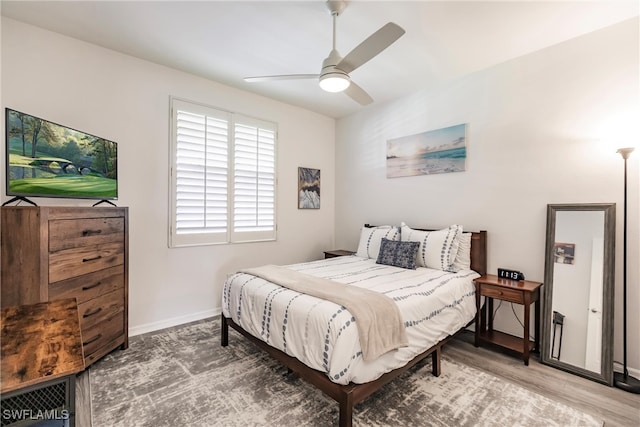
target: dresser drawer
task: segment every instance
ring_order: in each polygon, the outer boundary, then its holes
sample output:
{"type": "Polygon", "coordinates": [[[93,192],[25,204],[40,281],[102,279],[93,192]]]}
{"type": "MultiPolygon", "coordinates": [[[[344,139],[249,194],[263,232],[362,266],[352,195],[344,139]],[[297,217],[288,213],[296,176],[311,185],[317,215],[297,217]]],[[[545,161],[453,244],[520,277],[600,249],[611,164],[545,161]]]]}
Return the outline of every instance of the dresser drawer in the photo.
{"type": "Polygon", "coordinates": [[[68,249],[49,254],[49,283],[53,283],[73,277],[79,276],[118,265],[124,264],[124,242],[117,242],[108,244],[68,249]]]}
{"type": "Polygon", "coordinates": [[[124,239],[124,217],[108,217],[106,218],[93,218],[61,220],[53,220],[49,221],[49,251],[54,252],[66,249],[86,246],[90,246],[116,242],[122,242],[124,239]]]}
{"type": "Polygon", "coordinates": [[[49,286],[49,300],[68,298],[76,298],[79,305],[89,300],[124,287],[124,265],[118,265],[118,266],[105,269],[95,272],[54,283],[49,286]]]}
{"type": "Polygon", "coordinates": [[[105,344],[103,346],[93,350],[90,354],[85,354],[85,365],[87,367],[93,363],[106,355],[118,347],[122,346],[125,342],[125,335],[121,334],[105,344]]]}
{"type": "Polygon", "coordinates": [[[522,304],[524,303],[523,292],[517,290],[507,289],[507,288],[483,284],[481,287],[481,294],[485,296],[511,302],[522,304]]]}
{"type": "Polygon", "coordinates": [[[124,312],[121,312],[110,319],[87,329],[81,329],[83,348],[85,359],[89,357],[96,351],[110,342],[121,336],[124,336],[124,312]]]}
{"type": "Polygon", "coordinates": [[[119,289],[88,301],[78,305],[78,311],[80,319],[80,325],[82,330],[90,328],[97,324],[106,320],[123,311],[124,307],[124,289],[119,289]]]}

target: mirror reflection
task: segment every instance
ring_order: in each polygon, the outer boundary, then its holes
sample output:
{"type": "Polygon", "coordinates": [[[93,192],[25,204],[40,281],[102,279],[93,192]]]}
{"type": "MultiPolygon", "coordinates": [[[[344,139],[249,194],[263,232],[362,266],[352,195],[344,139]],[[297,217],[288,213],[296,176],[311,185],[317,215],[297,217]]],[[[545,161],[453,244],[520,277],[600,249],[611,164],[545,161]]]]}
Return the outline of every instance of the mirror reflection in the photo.
{"type": "Polygon", "coordinates": [[[603,382],[610,383],[612,376],[612,353],[613,255],[614,204],[589,204],[585,205],[548,205],[545,275],[545,299],[542,362],[603,382]]]}

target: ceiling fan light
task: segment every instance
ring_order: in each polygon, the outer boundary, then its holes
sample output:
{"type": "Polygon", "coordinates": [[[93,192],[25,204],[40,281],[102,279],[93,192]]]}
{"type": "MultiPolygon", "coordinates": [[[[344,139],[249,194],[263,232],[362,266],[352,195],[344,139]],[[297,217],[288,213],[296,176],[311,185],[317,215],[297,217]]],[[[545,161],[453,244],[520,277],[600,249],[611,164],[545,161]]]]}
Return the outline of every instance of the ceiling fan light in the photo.
{"type": "Polygon", "coordinates": [[[349,77],[342,73],[328,73],[320,77],[319,84],[322,89],[328,92],[341,92],[347,89],[351,83],[349,77]]]}

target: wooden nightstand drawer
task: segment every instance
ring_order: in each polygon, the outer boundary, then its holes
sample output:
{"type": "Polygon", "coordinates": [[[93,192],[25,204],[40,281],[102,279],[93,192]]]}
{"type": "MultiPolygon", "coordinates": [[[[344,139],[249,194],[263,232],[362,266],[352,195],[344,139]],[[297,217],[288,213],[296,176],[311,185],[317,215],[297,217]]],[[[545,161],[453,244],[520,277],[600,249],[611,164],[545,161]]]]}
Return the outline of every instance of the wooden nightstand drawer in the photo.
{"type": "Polygon", "coordinates": [[[510,289],[502,287],[494,286],[485,284],[481,288],[481,295],[489,297],[520,304],[523,304],[524,300],[522,291],[510,289]]]}
{"type": "Polygon", "coordinates": [[[49,221],[49,251],[54,252],[66,249],[86,246],[90,246],[114,242],[122,242],[124,239],[124,218],[120,217],[114,217],[112,218],[90,218],[70,220],[53,220],[49,221]]]}

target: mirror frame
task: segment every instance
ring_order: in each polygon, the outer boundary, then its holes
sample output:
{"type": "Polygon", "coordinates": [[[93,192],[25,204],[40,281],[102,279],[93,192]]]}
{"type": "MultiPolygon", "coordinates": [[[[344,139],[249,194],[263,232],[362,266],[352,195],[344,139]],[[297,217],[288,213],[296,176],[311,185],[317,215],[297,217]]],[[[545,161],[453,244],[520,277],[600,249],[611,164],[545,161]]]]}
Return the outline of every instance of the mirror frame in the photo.
{"type": "Polygon", "coordinates": [[[580,376],[612,386],[613,382],[613,353],[614,301],[615,263],[615,203],[596,203],[592,204],[547,204],[547,226],[546,233],[544,285],[542,331],[540,358],[541,362],[580,376]],[[556,214],[560,211],[604,211],[603,303],[602,312],[602,336],[601,369],[600,373],[595,372],[554,359],[550,357],[552,314],[553,280],[554,267],[553,250],[555,240],[556,214]]]}

